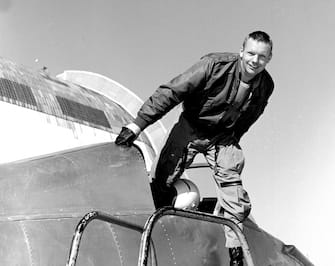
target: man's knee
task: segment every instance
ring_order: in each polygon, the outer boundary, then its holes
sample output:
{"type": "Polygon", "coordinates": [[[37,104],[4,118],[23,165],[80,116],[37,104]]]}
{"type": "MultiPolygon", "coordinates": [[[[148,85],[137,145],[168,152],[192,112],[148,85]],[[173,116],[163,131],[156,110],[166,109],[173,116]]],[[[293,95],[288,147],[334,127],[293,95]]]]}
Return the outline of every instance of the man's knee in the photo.
{"type": "Polygon", "coordinates": [[[243,222],[247,218],[250,213],[251,209],[251,203],[248,194],[240,184],[235,186],[231,186],[220,188],[218,192],[219,202],[223,209],[224,215],[225,217],[233,220],[238,223],[243,222]]]}
{"type": "Polygon", "coordinates": [[[161,182],[154,178],[150,184],[151,189],[154,203],[156,209],[166,206],[173,206],[173,204],[174,200],[177,195],[177,193],[176,189],[172,186],[168,187],[165,182],[161,182]]]}

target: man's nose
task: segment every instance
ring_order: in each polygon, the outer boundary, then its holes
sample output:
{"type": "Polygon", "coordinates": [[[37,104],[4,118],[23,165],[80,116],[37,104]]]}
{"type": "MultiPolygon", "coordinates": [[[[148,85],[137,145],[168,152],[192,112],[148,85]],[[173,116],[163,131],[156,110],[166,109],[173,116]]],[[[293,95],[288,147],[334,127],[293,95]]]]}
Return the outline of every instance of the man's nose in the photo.
{"type": "Polygon", "coordinates": [[[252,62],[257,63],[259,62],[259,56],[258,55],[254,55],[252,59],[252,62]]]}

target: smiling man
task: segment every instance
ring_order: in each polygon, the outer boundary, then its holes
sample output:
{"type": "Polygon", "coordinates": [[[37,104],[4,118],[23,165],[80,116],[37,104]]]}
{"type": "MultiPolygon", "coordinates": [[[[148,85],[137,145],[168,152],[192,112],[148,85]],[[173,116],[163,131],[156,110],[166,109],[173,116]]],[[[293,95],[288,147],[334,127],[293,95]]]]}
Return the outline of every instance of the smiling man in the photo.
{"type": "Polygon", "coordinates": [[[245,40],[243,44],[242,48],[240,52],[241,62],[241,72],[243,81],[248,82],[254,78],[258,74],[264,70],[267,63],[271,60],[272,54],[272,43],[269,39],[269,42],[263,42],[261,38],[257,38],[259,32],[256,32],[249,35],[245,40]],[[255,36],[255,40],[253,37],[251,36],[255,36]]]}
{"type": "MultiPolygon", "coordinates": [[[[245,39],[239,54],[235,53],[212,53],[203,57],[195,64],[183,73],[179,75],[166,84],[160,86],[139,110],[134,122],[122,128],[120,133],[116,140],[115,144],[130,146],[141,131],[159,119],[179,103],[183,103],[183,110],[178,122],[174,125],[151,173],[152,180],[151,185],[154,201],[156,208],[172,205],[178,193],[173,184],[180,178],[184,169],[188,167],[198,153],[202,153],[213,171],[213,177],[216,183],[218,203],[214,214],[223,216],[234,221],[243,229],[243,222],[250,213],[251,205],[248,195],[242,185],[241,175],[244,164],[244,156],[238,141],[263,112],[273,91],[274,85],[271,77],[265,68],[272,56],[272,41],[267,33],[260,31],[256,31],[249,34],[245,39]]],[[[236,236],[229,228],[225,228],[226,242],[231,259],[230,265],[243,265],[243,256],[241,246],[236,236]]]]}

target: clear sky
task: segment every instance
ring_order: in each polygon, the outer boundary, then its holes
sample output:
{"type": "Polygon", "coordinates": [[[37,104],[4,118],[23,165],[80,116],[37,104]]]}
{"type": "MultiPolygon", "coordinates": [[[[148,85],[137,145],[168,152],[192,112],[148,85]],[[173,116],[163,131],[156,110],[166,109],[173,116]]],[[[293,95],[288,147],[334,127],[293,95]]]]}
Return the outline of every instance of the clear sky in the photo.
{"type": "MultiPolygon", "coordinates": [[[[255,30],[264,30],[272,36],[274,42],[273,59],[267,67],[275,82],[275,91],[264,114],[243,139],[241,143],[246,157],[246,166],[242,176],[253,203],[252,215],[261,227],[288,244],[294,244],[317,265],[333,265],[333,241],[335,234],[333,223],[334,218],[335,190],[334,174],[335,170],[335,113],[334,109],[335,99],[334,51],[335,43],[335,0],[258,0],[212,1],[194,0],[94,0],[0,0],[0,56],[37,69],[47,66],[52,76],[67,70],[87,70],[107,76],[132,90],[143,99],[147,98],[160,84],[166,82],[198,60],[203,55],[210,52],[225,51],[238,52],[246,34],[255,30]]],[[[212,195],[213,188],[208,176],[204,175],[199,179],[201,183],[209,183],[202,195],[212,195]]],[[[176,117],[169,115],[164,121],[168,127],[176,117]]]]}

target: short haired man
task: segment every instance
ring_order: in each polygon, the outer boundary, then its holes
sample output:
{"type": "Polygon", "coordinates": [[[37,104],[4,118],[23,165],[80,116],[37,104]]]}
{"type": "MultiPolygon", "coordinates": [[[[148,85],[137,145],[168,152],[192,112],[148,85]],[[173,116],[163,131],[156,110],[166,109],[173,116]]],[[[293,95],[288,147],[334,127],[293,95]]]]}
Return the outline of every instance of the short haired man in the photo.
{"type": "MultiPolygon", "coordinates": [[[[263,112],[273,91],[274,84],[270,75],[265,69],[272,57],[272,41],[267,33],[260,31],[256,31],[249,34],[245,39],[239,53],[212,53],[203,57],[195,64],[183,73],[174,78],[170,82],[159,87],[140,109],[133,123],[123,127],[115,143],[119,145],[131,145],[141,131],[159,119],[179,103],[183,102],[183,110],[178,121],[173,127],[152,171],[152,181],[151,186],[156,208],[171,205],[176,192],[172,185],[182,174],[183,170],[191,164],[196,154],[203,153],[212,171],[217,187],[218,202],[221,207],[218,213],[235,222],[243,229],[242,223],[250,213],[251,205],[247,192],[242,187],[241,174],[244,164],[244,157],[239,142],[242,136],[259,117],[263,112]]],[[[241,245],[234,232],[229,228],[225,228],[226,245],[229,249],[231,261],[230,265],[243,265],[243,257],[241,245]]]]}

